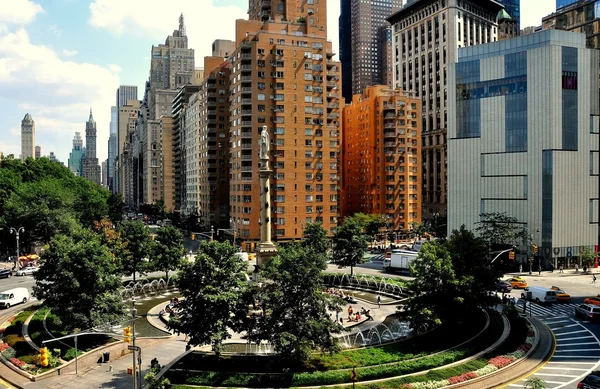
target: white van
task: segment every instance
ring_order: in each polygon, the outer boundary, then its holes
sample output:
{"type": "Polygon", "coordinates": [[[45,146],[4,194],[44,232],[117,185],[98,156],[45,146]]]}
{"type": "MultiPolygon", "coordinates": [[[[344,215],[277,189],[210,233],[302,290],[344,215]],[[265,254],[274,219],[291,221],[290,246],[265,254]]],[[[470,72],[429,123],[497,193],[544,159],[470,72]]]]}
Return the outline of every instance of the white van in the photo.
{"type": "Polygon", "coordinates": [[[25,303],[29,300],[30,296],[29,291],[25,287],[20,287],[5,291],[0,293],[0,307],[8,308],[19,303],[25,303]]]}
{"type": "Polygon", "coordinates": [[[537,286],[531,286],[525,289],[527,299],[534,301],[537,303],[553,303],[557,302],[556,291],[552,290],[548,288],[537,286]]]}

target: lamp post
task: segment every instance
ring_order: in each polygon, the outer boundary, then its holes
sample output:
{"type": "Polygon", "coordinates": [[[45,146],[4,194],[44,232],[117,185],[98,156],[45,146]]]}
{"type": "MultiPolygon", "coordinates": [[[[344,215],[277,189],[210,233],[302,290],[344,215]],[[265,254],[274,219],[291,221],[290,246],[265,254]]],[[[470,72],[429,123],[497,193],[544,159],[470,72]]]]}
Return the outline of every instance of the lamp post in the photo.
{"type": "Polygon", "coordinates": [[[214,231],[214,227],[215,226],[211,225],[211,231],[210,229],[211,237],[211,242],[213,241],[214,231]]]}
{"type": "Polygon", "coordinates": [[[15,261],[15,270],[19,271],[19,259],[20,253],[19,242],[19,237],[21,232],[22,234],[25,230],[24,227],[20,227],[16,229],[11,227],[10,232],[16,235],[17,253],[17,255],[15,261]]]}
{"type": "Polygon", "coordinates": [[[229,219],[230,223],[230,229],[233,230],[233,245],[236,246],[237,228],[237,222],[232,218],[229,219]]]}

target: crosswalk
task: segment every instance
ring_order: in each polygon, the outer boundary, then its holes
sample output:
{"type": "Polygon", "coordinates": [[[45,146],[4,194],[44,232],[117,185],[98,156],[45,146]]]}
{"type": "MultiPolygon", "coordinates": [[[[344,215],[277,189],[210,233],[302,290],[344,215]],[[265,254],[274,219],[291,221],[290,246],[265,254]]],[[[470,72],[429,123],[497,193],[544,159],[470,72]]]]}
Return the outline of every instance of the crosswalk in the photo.
{"type": "MultiPolygon", "coordinates": [[[[568,317],[562,316],[553,316],[541,320],[553,331],[556,341],[556,348],[550,360],[532,375],[544,380],[547,389],[573,388],[584,377],[600,365],[600,341],[591,331],[579,322],[568,317]]],[[[519,381],[508,385],[509,387],[522,388],[526,385],[529,376],[519,381]]]]}
{"type": "MultiPolygon", "coordinates": [[[[575,308],[579,305],[572,303],[557,303],[549,305],[543,305],[531,302],[527,302],[526,313],[538,317],[552,317],[559,316],[574,317],[575,308]]],[[[523,306],[523,300],[517,300],[517,308],[522,310],[523,306]]]]}

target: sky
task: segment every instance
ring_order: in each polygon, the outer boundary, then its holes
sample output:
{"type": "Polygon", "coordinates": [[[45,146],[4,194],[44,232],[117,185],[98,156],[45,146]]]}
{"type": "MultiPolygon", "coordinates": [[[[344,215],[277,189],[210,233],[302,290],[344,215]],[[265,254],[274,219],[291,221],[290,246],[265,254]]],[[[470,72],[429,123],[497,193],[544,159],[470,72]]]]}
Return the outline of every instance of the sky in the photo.
{"type": "MultiPolygon", "coordinates": [[[[204,56],[211,55],[211,43],[217,39],[234,40],[235,19],[247,19],[248,0],[0,0],[0,153],[20,155],[20,124],[26,113],[31,113],[36,125],[36,143],[44,156],[53,151],[59,160],[66,165],[75,132],[79,130],[85,138],[85,125],[91,108],[97,125],[97,153],[100,163],[106,159],[111,106],[115,105],[116,91],[119,85],[137,85],[140,99],[149,73],[151,46],[161,44],[177,27],[180,13],[184,13],[189,46],[195,50],[196,67],[201,66],[204,56]]],[[[542,17],[554,11],[555,0],[521,0],[521,27],[540,25],[542,17]]],[[[333,42],[334,50],[338,54],[338,23],[340,0],[326,0],[328,9],[328,39],[333,42]]]]}

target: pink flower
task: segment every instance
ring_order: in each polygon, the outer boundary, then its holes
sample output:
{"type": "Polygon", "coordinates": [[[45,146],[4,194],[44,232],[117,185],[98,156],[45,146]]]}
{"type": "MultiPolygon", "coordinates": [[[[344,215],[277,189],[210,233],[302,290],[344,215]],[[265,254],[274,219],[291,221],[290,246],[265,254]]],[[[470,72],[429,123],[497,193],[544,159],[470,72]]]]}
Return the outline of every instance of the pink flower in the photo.
{"type": "Polygon", "coordinates": [[[512,363],[514,361],[510,358],[509,358],[502,356],[498,356],[489,360],[488,363],[495,366],[499,369],[500,369],[512,363]]]}

